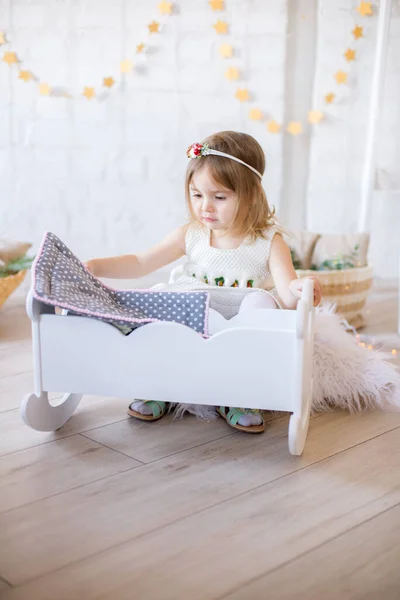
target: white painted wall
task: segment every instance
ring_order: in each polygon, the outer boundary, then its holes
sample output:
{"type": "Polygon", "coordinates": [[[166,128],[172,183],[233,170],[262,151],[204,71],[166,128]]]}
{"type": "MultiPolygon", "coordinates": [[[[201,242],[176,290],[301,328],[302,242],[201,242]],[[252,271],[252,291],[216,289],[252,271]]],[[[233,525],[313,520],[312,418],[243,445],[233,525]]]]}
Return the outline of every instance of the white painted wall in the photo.
{"type": "MultiPolygon", "coordinates": [[[[187,145],[215,131],[230,128],[249,132],[259,140],[267,154],[268,168],[265,184],[270,201],[275,204],[287,224],[328,232],[351,231],[356,226],[370,77],[377,17],[360,19],[354,9],[358,0],[227,0],[225,13],[212,13],[206,0],[176,0],[174,16],[167,18],[162,33],[151,38],[147,57],[106,99],[89,101],[82,97],[72,100],[40,96],[34,85],[23,83],[5,63],[0,61],[0,236],[32,240],[37,246],[45,229],[54,231],[82,257],[139,250],[153,243],[185,218],[183,184],[187,145]],[[259,106],[267,117],[278,120],[304,118],[309,99],[314,95],[315,108],[326,91],[339,91],[337,104],[326,109],[327,117],[309,136],[308,130],[301,138],[267,134],[264,124],[250,122],[247,116],[249,106],[240,105],[233,95],[237,87],[222,76],[229,62],[221,60],[216,49],[223,40],[211,27],[218,17],[225,18],[232,26],[227,40],[238,50],[233,63],[241,69],[244,79],[237,84],[253,91],[251,106],[259,106]],[[358,61],[351,64],[350,85],[341,91],[334,82],[332,73],[347,66],[342,56],[356,22],[364,25],[366,38],[357,43],[358,61]]],[[[0,0],[0,29],[6,30],[11,49],[16,51],[26,67],[45,81],[61,88],[65,86],[79,96],[84,85],[98,85],[105,75],[118,75],[120,59],[131,58],[136,62],[135,49],[151,19],[159,19],[156,0],[0,0]]],[[[381,183],[390,188],[400,188],[399,180],[400,12],[397,1],[394,5],[378,156],[381,183]]],[[[385,221],[395,227],[390,216],[385,221]]]]}

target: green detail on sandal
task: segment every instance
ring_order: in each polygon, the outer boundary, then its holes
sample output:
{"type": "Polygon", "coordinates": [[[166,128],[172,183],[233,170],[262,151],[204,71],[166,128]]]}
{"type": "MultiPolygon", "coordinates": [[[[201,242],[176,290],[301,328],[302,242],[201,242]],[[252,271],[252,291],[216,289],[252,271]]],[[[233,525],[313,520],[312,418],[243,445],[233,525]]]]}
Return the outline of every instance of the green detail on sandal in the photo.
{"type": "Polygon", "coordinates": [[[233,407],[228,409],[228,407],[220,406],[218,410],[219,413],[225,420],[230,426],[241,431],[249,433],[262,433],[265,429],[265,422],[260,410],[258,409],[244,409],[237,407],[233,407]],[[241,417],[247,414],[254,414],[258,415],[261,419],[261,423],[254,425],[241,425],[239,422],[241,417]]]}
{"type": "Polygon", "coordinates": [[[166,403],[162,401],[144,401],[145,404],[151,408],[153,415],[154,418],[158,418],[162,416],[165,412],[166,408],[166,403]]]}
{"type": "Polygon", "coordinates": [[[243,409],[236,407],[230,408],[227,414],[225,412],[225,407],[220,406],[220,410],[223,414],[226,414],[226,418],[229,424],[233,425],[237,425],[241,417],[246,414],[257,414],[262,418],[258,409],[243,409]]]}
{"type": "Polygon", "coordinates": [[[144,421],[154,421],[159,419],[164,416],[166,411],[167,403],[163,401],[143,400],[137,399],[129,405],[128,414],[131,416],[144,421]],[[141,402],[146,405],[151,409],[152,413],[151,415],[142,413],[136,410],[135,410],[134,406],[137,402],[141,402]]]}

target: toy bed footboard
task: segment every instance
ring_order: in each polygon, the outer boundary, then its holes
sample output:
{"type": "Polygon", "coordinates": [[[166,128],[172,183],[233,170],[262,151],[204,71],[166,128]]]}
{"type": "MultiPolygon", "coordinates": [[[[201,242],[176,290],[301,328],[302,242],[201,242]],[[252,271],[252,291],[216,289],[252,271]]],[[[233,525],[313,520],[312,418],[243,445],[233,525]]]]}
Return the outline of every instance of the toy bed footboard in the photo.
{"type": "Polygon", "coordinates": [[[69,419],[84,394],[124,397],[128,400],[139,398],[188,403],[237,406],[292,412],[289,429],[289,447],[292,454],[301,454],[307,433],[312,395],[312,356],[314,309],[312,305],[313,285],[311,280],[305,289],[296,311],[282,310],[277,311],[259,310],[247,311],[228,321],[215,314],[212,320],[214,333],[208,340],[184,325],[168,322],[152,323],[135,330],[128,337],[109,324],[90,318],[55,314],[54,309],[28,295],[27,311],[32,321],[34,368],[34,392],[24,399],[21,409],[23,419],[32,429],[51,431],[59,428],[69,419]],[[60,392],[65,394],[63,402],[56,406],[49,405],[48,392],[60,392]]]}

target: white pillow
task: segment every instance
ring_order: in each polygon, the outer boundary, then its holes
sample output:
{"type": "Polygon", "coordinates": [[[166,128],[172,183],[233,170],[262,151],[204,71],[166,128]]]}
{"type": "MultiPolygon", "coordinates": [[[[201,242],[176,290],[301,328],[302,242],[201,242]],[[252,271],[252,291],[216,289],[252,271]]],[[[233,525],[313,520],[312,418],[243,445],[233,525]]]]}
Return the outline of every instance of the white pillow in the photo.
{"type": "Polygon", "coordinates": [[[355,261],[357,267],[362,267],[367,265],[367,258],[369,242],[369,233],[364,233],[333,235],[321,235],[316,243],[312,258],[312,264],[318,266],[326,260],[329,260],[340,254],[350,255],[354,252],[355,261]]]}
{"type": "Polygon", "coordinates": [[[33,244],[30,243],[9,241],[11,240],[0,239],[0,259],[6,263],[23,257],[33,244]]]}
{"type": "Polygon", "coordinates": [[[301,265],[301,269],[311,269],[313,251],[320,235],[312,232],[297,230],[285,230],[285,239],[289,246],[295,252],[295,257],[299,259],[301,265]]]}

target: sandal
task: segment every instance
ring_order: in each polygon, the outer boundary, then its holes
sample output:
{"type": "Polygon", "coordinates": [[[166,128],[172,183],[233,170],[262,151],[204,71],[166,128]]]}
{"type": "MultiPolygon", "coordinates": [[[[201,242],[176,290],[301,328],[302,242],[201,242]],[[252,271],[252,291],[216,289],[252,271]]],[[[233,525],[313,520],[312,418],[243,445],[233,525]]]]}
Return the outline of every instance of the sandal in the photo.
{"type": "Polygon", "coordinates": [[[264,419],[260,411],[256,409],[252,409],[232,408],[220,406],[217,411],[223,419],[224,418],[229,425],[237,430],[249,433],[260,433],[264,432],[265,428],[265,424],[264,419]],[[251,414],[253,413],[259,415],[262,420],[262,423],[255,425],[243,426],[238,423],[239,419],[245,414],[251,414]]]}
{"type": "Polygon", "coordinates": [[[132,408],[134,404],[141,400],[134,400],[129,406],[127,412],[129,416],[142,420],[147,421],[156,421],[162,418],[166,411],[167,403],[162,401],[155,401],[151,400],[147,401],[142,401],[152,410],[152,414],[148,415],[136,411],[132,408]]]}

